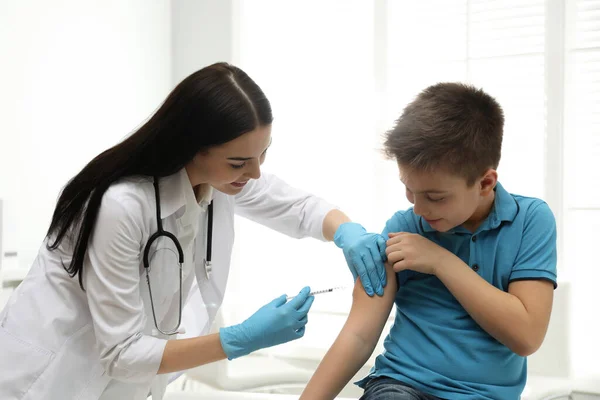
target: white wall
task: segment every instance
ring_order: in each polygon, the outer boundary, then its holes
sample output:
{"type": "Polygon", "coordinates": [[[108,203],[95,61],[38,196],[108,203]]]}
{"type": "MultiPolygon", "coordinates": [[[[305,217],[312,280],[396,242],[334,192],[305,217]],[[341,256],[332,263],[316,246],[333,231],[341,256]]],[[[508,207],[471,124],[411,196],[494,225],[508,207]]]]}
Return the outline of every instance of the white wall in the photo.
{"type": "MultiPolygon", "coordinates": [[[[172,0],[172,70],[173,82],[177,83],[193,72],[203,67],[220,61],[237,64],[237,49],[238,39],[236,35],[236,16],[239,5],[237,0],[172,0]]],[[[240,240],[236,240],[233,251],[231,267],[224,302],[226,308],[233,309],[237,308],[239,302],[244,300],[239,297],[243,283],[240,271],[243,267],[239,261],[239,246],[240,240]]],[[[236,222],[236,237],[243,236],[242,230],[244,223],[238,218],[236,222]]]]}
{"type": "Polygon", "coordinates": [[[173,82],[177,83],[190,74],[203,67],[221,61],[234,62],[234,35],[233,18],[235,5],[233,0],[172,0],[172,70],[173,82]]]}
{"type": "Polygon", "coordinates": [[[18,250],[20,267],[28,268],[36,254],[47,229],[59,190],[75,174],[93,157],[128,134],[157,108],[171,88],[171,21],[169,0],[94,1],[90,0],[22,0],[18,1],[2,1],[0,5],[0,170],[0,197],[5,198],[5,251],[18,250]]]}

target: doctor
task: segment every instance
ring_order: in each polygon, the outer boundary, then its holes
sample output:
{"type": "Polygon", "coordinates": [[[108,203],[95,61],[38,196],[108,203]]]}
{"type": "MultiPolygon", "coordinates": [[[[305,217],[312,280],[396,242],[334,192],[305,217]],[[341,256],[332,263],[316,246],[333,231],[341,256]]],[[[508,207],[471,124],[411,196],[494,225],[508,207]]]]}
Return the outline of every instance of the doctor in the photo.
{"type": "Polygon", "coordinates": [[[218,334],[209,334],[209,328],[224,296],[234,236],[234,213],[241,215],[293,237],[309,237],[334,241],[342,249],[354,276],[360,276],[367,292],[382,294],[385,283],[385,239],[377,234],[371,234],[326,202],[303,191],[290,187],[273,175],[261,174],[260,168],[271,142],[272,115],[269,102],[259,87],[241,69],[222,63],[204,68],[180,82],[153,116],[128,138],[94,158],[62,190],[46,238],[29,273],[0,314],[0,399],[69,399],[145,399],[151,391],[155,400],[163,397],[169,374],[226,358],[235,359],[259,349],[302,338],[312,300],[307,287],[288,303],[283,295],[271,301],[239,325],[221,328],[218,334]],[[176,339],[185,330],[180,317],[188,299],[196,297],[197,337],[176,339]]]}

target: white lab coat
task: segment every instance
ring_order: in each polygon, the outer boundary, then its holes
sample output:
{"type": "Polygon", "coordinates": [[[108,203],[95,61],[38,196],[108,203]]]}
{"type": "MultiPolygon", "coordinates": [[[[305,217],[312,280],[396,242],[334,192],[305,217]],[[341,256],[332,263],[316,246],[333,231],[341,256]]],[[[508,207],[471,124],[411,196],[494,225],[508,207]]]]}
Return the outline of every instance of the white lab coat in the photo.
{"type": "MultiPolygon", "coordinates": [[[[151,178],[137,177],[125,179],[109,188],[103,198],[95,230],[88,247],[83,276],[85,292],[81,290],[77,279],[69,277],[61,265],[70,261],[71,247],[66,239],[56,251],[48,251],[44,242],[27,277],[15,291],[0,314],[0,400],[145,399],[151,390],[154,400],[163,398],[168,375],[156,375],[167,340],[154,329],[142,256],[147,239],[157,230],[154,191],[151,178]]],[[[207,334],[225,292],[234,237],[234,212],[293,237],[311,236],[323,240],[322,225],[324,217],[333,207],[321,199],[289,186],[274,176],[266,174],[248,183],[241,193],[234,197],[210,190],[201,204],[197,202],[184,169],[173,175],[160,180],[161,210],[164,229],[176,235],[184,250],[183,289],[184,302],[193,295],[198,286],[204,303],[210,303],[209,307],[196,307],[193,311],[197,326],[182,326],[188,331],[207,334]],[[206,203],[214,198],[214,217],[212,262],[213,272],[210,281],[206,281],[203,263],[205,252],[206,203]]],[[[177,322],[179,294],[177,264],[151,269],[152,293],[160,328],[172,328],[177,322]]]]}

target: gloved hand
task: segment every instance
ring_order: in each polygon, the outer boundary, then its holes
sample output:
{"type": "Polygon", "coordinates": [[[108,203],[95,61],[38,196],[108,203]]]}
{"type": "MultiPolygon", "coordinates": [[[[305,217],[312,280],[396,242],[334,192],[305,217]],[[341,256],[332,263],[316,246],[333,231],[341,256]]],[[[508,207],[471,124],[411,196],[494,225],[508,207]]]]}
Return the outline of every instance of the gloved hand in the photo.
{"type": "Polygon", "coordinates": [[[355,280],[359,276],[362,284],[366,292],[369,296],[373,296],[373,286],[378,295],[383,295],[383,288],[387,283],[386,269],[384,263],[387,259],[386,252],[386,240],[382,235],[373,233],[367,233],[364,227],[358,223],[350,222],[340,224],[334,236],[334,242],[338,247],[342,249],[346,260],[355,280]]]}
{"type": "Polygon", "coordinates": [[[246,355],[256,350],[288,342],[303,337],[307,320],[307,315],[314,300],[314,296],[310,296],[310,287],[304,287],[299,294],[286,303],[286,295],[282,295],[259,309],[256,313],[240,324],[220,329],[220,340],[225,353],[230,360],[246,355]]]}

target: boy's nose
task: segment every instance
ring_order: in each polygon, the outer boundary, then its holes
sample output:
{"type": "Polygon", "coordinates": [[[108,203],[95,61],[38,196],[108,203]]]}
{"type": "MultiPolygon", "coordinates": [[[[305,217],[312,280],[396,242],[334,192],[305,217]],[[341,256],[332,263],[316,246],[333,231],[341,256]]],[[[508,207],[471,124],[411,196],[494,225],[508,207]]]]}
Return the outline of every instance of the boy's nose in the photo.
{"type": "Polygon", "coordinates": [[[425,217],[428,215],[428,211],[422,206],[420,202],[415,202],[413,208],[414,213],[419,216],[424,217],[425,217]]]}

